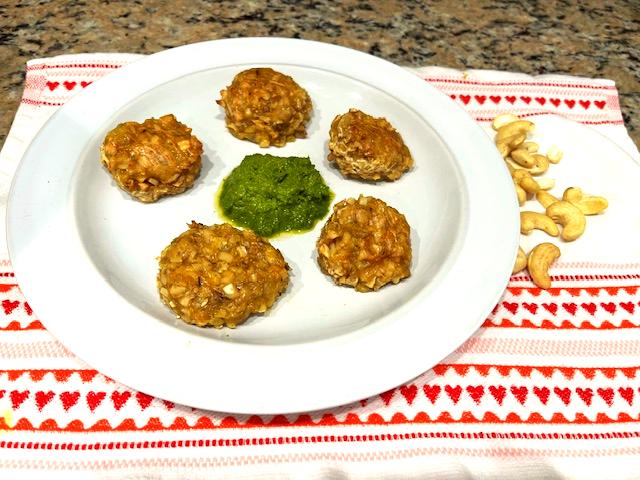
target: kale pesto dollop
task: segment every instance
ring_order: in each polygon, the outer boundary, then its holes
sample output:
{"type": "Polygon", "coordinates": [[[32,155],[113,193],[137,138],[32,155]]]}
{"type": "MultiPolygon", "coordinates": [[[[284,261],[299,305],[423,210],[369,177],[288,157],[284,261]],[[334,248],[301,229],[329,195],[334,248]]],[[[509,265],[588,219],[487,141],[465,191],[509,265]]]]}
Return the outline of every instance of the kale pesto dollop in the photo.
{"type": "Polygon", "coordinates": [[[218,200],[222,214],[237,225],[248,228],[263,237],[270,237],[282,232],[309,230],[328,213],[333,194],[308,157],[279,157],[266,154],[247,155],[223,182],[218,200]]]}

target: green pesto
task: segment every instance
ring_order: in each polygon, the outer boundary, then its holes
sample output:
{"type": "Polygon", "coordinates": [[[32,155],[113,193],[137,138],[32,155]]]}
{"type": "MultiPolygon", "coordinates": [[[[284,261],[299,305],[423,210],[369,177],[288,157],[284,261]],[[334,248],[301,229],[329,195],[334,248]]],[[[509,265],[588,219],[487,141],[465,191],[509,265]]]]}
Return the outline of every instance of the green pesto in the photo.
{"type": "Polygon", "coordinates": [[[247,155],[224,181],[218,199],[218,203],[223,215],[237,225],[248,228],[263,237],[271,237],[281,232],[303,231],[311,229],[319,219],[323,218],[328,212],[333,194],[308,157],[281,157],[259,154],[247,155]]]}

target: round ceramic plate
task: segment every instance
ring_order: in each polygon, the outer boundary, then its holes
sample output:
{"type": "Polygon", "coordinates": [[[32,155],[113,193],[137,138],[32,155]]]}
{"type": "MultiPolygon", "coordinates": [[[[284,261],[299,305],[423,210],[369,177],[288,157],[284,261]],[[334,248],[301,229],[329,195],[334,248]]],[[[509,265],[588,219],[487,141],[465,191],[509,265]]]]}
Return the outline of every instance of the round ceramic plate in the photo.
{"type": "Polygon", "coordinates": [[[237,413],[275,413],[308,411],[352,402],[406,382],[433,366],[475,331],[498,299],[508,280],[518,243],[518,209],[509,175],[489,137],[450,99],[400,67],[356,51],[316,42],[265,38],[222,40],[190,45],[158,53],[116,71],[73,98],[50,119],[28,149],[13,183],[8,215],[9,245],[16,276],[28,300],[47,328],[74,353],[101,372],[135,389],[190,406],[237,413]],[[202,329],[181,323],[160,301],[156,290],[157,256],[193,220],[207,224],[219,223],[213,200],[223,178],[247,155],[260,151],[285,156],[309,156],[339,200],[364,194],[378,197],[404,214],[410,224],[413,255],[410,279],[366,295],[334,284],[317,266],[314,246],[325,218],[310,232],[271,240],[291,266],[290,287],[266,314],[255,316],[235,330],[202,329]],[[120,190],[99,162],[99,147],[107,132],[121,122],[159,116],[173,112],[204,144],[203,171],[191,190],[153,204],[139,204],[120,190]],[[291,76],[311,95],[314,109],[307,137],[278,148],[261,149],[226,132],[222,109],[214,102],[237,73],[253,66],[268,66],[291,76]],[[415,167],[396,182],[368,183],[345,179],[327,161],[328,132],[333,118],[353,107],[388,119],[401,133],[415,160],[415,167]]]}

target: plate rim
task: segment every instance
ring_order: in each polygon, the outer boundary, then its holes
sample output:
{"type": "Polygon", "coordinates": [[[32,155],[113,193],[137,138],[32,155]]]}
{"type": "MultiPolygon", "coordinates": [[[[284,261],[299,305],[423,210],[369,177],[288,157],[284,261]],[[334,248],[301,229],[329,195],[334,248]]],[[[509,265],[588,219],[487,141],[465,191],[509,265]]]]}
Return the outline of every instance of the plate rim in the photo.
{"type": "MultiPolygon", "coordinates": [[[[232,52],[247,48],[254,48],[262,52],[271,48],[286,48],[312,50],[319,54],[330,54],[341,62],[348,61],[382,69],[396,75],[405,82],[424,89],[437,104],[446,106],[468,132],[474,146],[480,146],[484,154],[499,160],[499,155],[492,142],[482,129],[464,110],[445,95],[402,67],[364,53],[334,45],[306,40],[258,37],[250,38],[215,40],[182,46],[156,53],[125,66],[96,82],[91,89],[82,91],[54,113],[29,145],[12,181],[7,209],[7,242],[15,274],[23,291],[35,310],[42,312],[51,311],[51,298],[44,299],[34,295],[42,281],[35,281],[33,266],[24,260],[24,246],[19,245],[19,205],[15,205],[16,192],[24,182],[25,166],[38,160],[34,157],[49,133],[64,114],[73,113],[76,106],[81,112],[102,91],[107,91],[133,75],[144,67],[161,66],[168,61],[179,59],[184,52],[192,55],[213,50],[232,52]]],[[[506,249],[498,260],[499,278],[490,289],[490,295],[480,301],[482,308],[477,307],[476,322],[457,333],[455,342],[430,355],[433,360],[423,362],[419,368],[404,369],[402,375],[392,375],[386,367],[383,381],[373,381],[371,386],[338,398],[320,395],[318,383],[348,388],[354,379],[347,374],[337,380],[316,368],[314,372],[318,377],[317,382],[303,382],[306,386],[300,401],[294,401],[279,394],[260,399],[258,405],[251,401],[243,403],[215,398],[213,402],[197,398],[192,401],[189,394],[159,391],[154,383],[140,382],[125,368],[106,364],[68,335],[53,317],[42,321],[57,339],[64,337],[63,344],[96,369],[125,384],[149,394],[192,406],[242,414],[272,414],[301,412],[329,408],[350,403],[404,383],[432,367],[469,337],[479,326],[498,300],[507,284],[518,244],[519,234],[516,218],[519,211],[513,192],[511,206],[505,202],[502,214],[509,230],[509,219],[512,232],[510,240],[508,233],[485,240],[485,246],[497,243],[506,249]]],[[[502,176],[502,185],[492,185],[492,190],[504,193],[512,182],[504,165],[501,172],[499,166],[494,173],[499,183],[502,176]]],[[[203,339],[194,334],[185,336],[190,349],[203,349],[203,339]]],[[[350,347],[362,345],[338,339],[334,342],[345,359],[350,347]]],[[[379,332],[374,332],[365,343],[381,346],[385,343],[379,332]]],[[[306,351],[317,359],[322,358],[317,345],[303,344],[306,351]]],[[[279,354],[274,356],[283,365],[292,361],[285,355],[279,354]]],[[[477,287],[487,289],[484,277],[480,273],[477,287]]],[[[278,347],[288,352],[301,353],[301,348],[278,347]]],[[[435,289],[441,289],[448,284],[445,278],[435,289]]],[[[116,107],[123,107],[129,100],[122,100],[116,107]]],[[[261,59],[253,63],[274,63],[261,59]]],[[[257,349],[272,348],[268,346],[252,346],[257,349]]],[[[258,383],[263,387],[269,387],[264,380],[258,383]]],[[[185,358],[192,359],[192,355],[185,351],[185,358]]],[[[171,375],[176,376],[184,372],[172,371],[171,375]]],[[[456,271],[462,268],[456,259],[456,271]]],[[[349,366],[351,374],[359,370],[349,366]]],[[[290,373],[302,373],[298,367],[290,373]]],[[[316,63],[303,66],[317,68],[316,63]]],[[[244,375],[250,374],[252,370],[244,370],[244,375]]],[[[432,125],[438,136],[440,131],[432,125]]]]}

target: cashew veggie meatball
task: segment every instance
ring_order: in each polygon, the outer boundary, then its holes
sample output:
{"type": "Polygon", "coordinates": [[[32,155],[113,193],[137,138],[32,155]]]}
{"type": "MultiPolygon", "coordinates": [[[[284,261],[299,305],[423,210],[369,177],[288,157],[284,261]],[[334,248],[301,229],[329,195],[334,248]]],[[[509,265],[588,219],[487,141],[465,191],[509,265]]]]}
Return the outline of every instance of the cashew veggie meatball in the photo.
{"type": "Polygon", "coordinates": [[[312,104],[308,93],[290,77],[270,68],[253,68],[238,73],[228,87],[220,92],[221,98],[216,102],[225,109],[227,127],[232,134],[239,139],[252,141],[262,147],[276,146],[280,147],[297,138],[306,138],[306,123],[310,119],[312,104]]]}
{"type": "Polygon", "coordinates": [[[317,242],[318,262],[322,271],[331,276],[336,284],[350,286],[361,292],[376,290],[391,282],[395,284],[410,275],[410,266],[412,254],[410,240],[410,228],[404,216],[381,200],[361,195],[358,199],[350,198],[342,201],[335,205],[331,216],[324,226],[317,242]]]}
{"type": "Polygon", "coordinates": [[[164,196],[182,193],[193,184],[200,172],[201,166],[202,143],[191,133],[191,129],[176,120],[174,115],[170,114],[157,118],[146,119],[143,123],[131,122],[122,123],[108,133],[101,147],[101,160],[114,179],[118,186],[140,201],[147,203],[154,202],[164,196]]]}
{"type": "Polygon", "coordinates": [[[376,118],[356,109],[351,109],[346,113],[335,117],[330,128],[329,151],[328,160],[335,163],[343,175],[366,180],[396,180],[413,165],[413,159],[401,136],[385,118],[376,118]]]}
{"type": "Polygon", "coordinates": [[[157,282],[161,299],[184,322],[202,327],[211,326],[218,328],[225,326],[232,328],[242,323],[252,314],[266,312],[288,285],[288,266],[280,252],[266,241],[249,230],[239,230],[228,224],[206,226],[192,221],[187,230],[177,237],[161,252],[157,282]]]}

